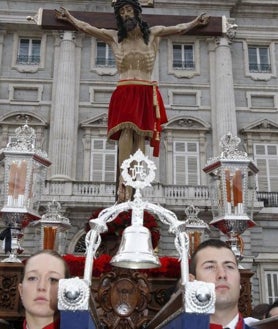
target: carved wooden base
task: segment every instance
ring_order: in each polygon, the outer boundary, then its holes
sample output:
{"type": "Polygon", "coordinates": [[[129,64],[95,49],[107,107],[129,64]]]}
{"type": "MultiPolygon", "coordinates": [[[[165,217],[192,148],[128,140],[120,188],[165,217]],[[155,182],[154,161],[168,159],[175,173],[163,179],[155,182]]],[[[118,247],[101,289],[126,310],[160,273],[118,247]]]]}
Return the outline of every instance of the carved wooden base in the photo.
{"type": "MultiPolygon", "coordinates": [[[[177,280],[165,278],[149,278],[144,274],[134,270],[118,269],[104,275],[100,278],[93,281],[92,289],[96,304],[98,317],[103,328],[112,329],[136,329],[141,327],[145,324],[149,324],[146,328],[154,328],[162,320],[183,309],[183,301],[182,294],[177,292],[177,280]],[[175,298],[172,294],[176,291],[175,298]],[[159,318],[155,317],[159,313],[159,318]]],[[[251,286],[250,279],[253,274],[250,270],[240,270],[241,276],[241,294],[239,302],[239,309],[244,317],[250,316],[251,310],[251,286]]]]}
{"type": "Polygon", "coordinates": [[[0,318],[7,320],[13,320],[18,319],[23,317],[24,312],[22,307],[18,290],[18,284],[21,282],[23,270],[23,264],[19,263],[0,263],[0,297],[1,295],[0,302],[0,318]]]}
{"type": "Polygon", "coordinates": [[[101,324],[104,328],[133,329],[142,328],[143,325],[147,324],[160,309],[164,305],[168,302],[176,285],[176,279],[148,279],[146,274],[134,270],[118,269],[102,276],[101,279],[93,281],[92,290],[94,295],[99,319],[101,324]]]}

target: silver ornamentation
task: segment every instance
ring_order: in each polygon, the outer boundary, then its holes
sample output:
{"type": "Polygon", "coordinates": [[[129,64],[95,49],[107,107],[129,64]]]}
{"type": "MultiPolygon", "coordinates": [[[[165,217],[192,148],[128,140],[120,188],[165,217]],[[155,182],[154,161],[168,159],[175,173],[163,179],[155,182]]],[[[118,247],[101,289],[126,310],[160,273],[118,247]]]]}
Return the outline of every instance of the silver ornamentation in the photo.
{"type": "Polygon", "coordinates": [[[88,310],[90,290],[88,283],[81,279],[77,277],[69,279],[63,279],[59,280],[58,297],[58,310],[68,310],[72,311],[81,310],[88,310]]]}
{"type": "Polygon", "coordinates": [[[200,313],[213,314],[215,311],[215,306],[214,308],[216,298],[215,293],[215,285],[212,283],[207,283],[199,281],[193,281],[191,282],[187,282],[185,288],[185,312],[190,313],[200,313]]]}
{"type": "Polygon", "coordinates": [[[130,156],[130,158],[124,161],[121,166],[122,172],[122,176],[127,185],[132,187],[136,189],[143,189],[148,186],[151,186],[151,182],[154,180],[156,167],[154,163],[146,157],[140,149],[135,154],[130,156]],[[138,163],[132,166],[131,165],[133,161],[138,163]]]}
{"type": "MultiPolygon", "coordinates": [[[[175,246],[179,254],[181,262],[181,283],[186,291],[189,278],[188,262],[189,240],[184,221],[179,221],[173,212],[160,206],[142,200],[140,189],[150,186],[155,177],[155,164],[139,150],[135,154],[130,156],[130,158],[124,161],[121,167],[123,170],[122,175],[126,184],[135,188],[134,200],[114,205],[101,211],[98,217],[90,221],[91,230],[86,234],[86,257],[84,273],[84,280],[79,280],[65,284],[61,281],[61,287],[59,287],[59,304],[63,309],[74,310],[81,310],[87,304],[82,302],[85,297],[81,293],[86,293],[91,284],[91,277],[95,253],[100,243],[100,234],[108,229],[106,224],[114,220],[123,211],[132,210],[132,215],[131,226],[126,229],[137,227],[142,228],[144,221],[143,215],[145,210],[157,216],[160,221],[169,226],[169,232],[175,235],[175,246]],[[86,285],[86,290],[84,287],[76,288],[81,282],[86,285]]],[[[197,301],[198,307],[198,312],[201,313],[211,309],[211,302],[215,300],[213,297],[214,288],[212,292],[211,285],[203,282],[200,289],[198,285],[197,301]],[[204,289],[207,284],[208,286],[207,290],[204,289]],[[208,303],[210,307],[206,306],[208,303]]],[[[195,310],[193,301],[188,309],[195,310]]],[[[192,301],[192,287],[189,293],[192,301]]],[[[132,262],[134,259],[128,259],[127,262],[132,262]]],[[[143,256],[142,263],[146,260],[143,256]]]]}

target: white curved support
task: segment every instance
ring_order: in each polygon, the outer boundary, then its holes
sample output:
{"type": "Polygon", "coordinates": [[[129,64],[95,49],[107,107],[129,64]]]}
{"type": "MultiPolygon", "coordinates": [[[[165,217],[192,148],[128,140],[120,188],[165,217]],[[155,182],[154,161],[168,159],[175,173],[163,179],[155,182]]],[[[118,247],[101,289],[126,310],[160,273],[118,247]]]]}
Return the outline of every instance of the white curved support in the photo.
{"type": "Polygon", "coordinates": [[[188,265],[189,259],[189,239],[186,230],[186,226],[184,222],[179,221],[173,212],[162,207],[142,200],[140,190],[149,185],[156,175],[154,175],[155,165],[139,150],[129,159],[124,161],[122,167],[126,184],[136,189],[134,200],[114,205],[105,209],[99,214],[98,218],[90,221],[91,229],[87,234],[86,239],[86,246],[87,252],[84,273],[84,280],[78,279],[64,283],[68,280],[61,280],[61,284],[59,287],[59,306],[73,309],[74,300],[81,308],[88,304],[88,300],[82,300],[88,298],[88,292],[91,282],[94,256],[101,241],[100,234],[107,231],[107,223],[113,221],[122,211],[132,210],[132,218],[131,225],[143,225],[144,209],[155,215],[164,224],[169,225],[169,232],[175,235],[175,246],[181,259],[181,283],[185,290],[184,299],[184,308],[186,312],[201,313],[211,313],[213,309],[215,299],[214,288],[211,284],[195,281],[194,284],[189,281],[189,269],[188,265]],[[134,161],[139,162],[135,169],[131,171],[132,176],[128,177],[131,164],[133,162],[133,168],[135,168],[134,161]],[[69,287],[73,284],[73,290],[69,287]]]}

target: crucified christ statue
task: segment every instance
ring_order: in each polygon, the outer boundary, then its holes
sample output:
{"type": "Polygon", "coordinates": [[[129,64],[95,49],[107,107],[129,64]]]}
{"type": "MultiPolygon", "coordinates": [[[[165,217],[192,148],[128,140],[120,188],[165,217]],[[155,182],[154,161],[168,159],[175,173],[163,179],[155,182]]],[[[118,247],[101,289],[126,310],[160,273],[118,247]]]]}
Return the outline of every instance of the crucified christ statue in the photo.
{"type": "MultiPolygon", "coordinates": [[[[196,27],[207,25],[209,17],[202,13],[189,23],[184,23],[173,26],[155,26],[149,27],[147,23],[143,21],[141,15],[142,9],[138,0],[117,0],[114,5],[114,12],[117,24],[117,30],[98,28],[75,18],[69,11],[62,7],[56,11],[56,18],[70,23],[77,29],[107,43],[114,53],[119,79],[117,86],[110,99],[108,118],[108,139],[118,140],[119,153],[118,160],[119,169],[124,160],[140,148],[143,153],[145,149],[145,139],[149,140],[152,147],[154,156],[159,156],[159,143],[162,127],[167,121],[166,113],[162,98],[158,89],[157,82],[151,81],[151,77],[161,37],[165,37],[178,34],[182,34],[196,27]]],[[[119,202],[126,201],[131,198],[131,190],[124,185],[120,176],[117,194],[119,202]]]]}

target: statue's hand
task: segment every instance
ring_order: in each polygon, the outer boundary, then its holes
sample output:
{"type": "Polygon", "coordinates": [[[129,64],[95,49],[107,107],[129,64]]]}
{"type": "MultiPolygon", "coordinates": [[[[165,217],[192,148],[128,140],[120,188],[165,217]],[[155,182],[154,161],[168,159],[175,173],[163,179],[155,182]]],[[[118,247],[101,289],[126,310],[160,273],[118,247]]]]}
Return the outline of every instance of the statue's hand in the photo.
{"type": "Polygon", "coordinates": [[[61,20],[70,22],[70,14],[68,10],[63,7],[60,7],[60,10],[56,10],[55,8],[55,15],[58,20],[61,20]]]}
{"type": "Polygon", "coordinates": [[[205,14],[207,13],[203,13],[199,15],[196,19],[197,25],[199,26],[203,26],[208,24],[209,20],[210,17],[205,14]]]}

